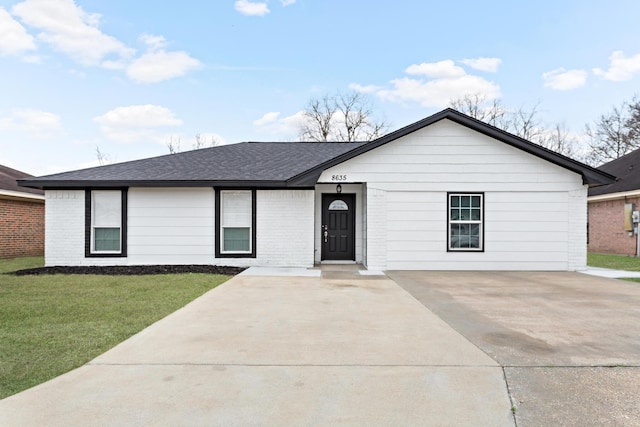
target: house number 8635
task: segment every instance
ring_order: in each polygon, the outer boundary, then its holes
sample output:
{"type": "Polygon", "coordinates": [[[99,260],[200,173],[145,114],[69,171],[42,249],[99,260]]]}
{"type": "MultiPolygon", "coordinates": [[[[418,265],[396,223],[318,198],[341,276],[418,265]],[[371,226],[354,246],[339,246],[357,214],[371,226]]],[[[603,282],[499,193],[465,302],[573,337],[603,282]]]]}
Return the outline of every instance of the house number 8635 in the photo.
{"type": "Polygon", "coordinates": [[[331,178],[331,180],[335,182],[336,181],[346,181],[347,179],[347,175],[332,175],[331,178]]]}

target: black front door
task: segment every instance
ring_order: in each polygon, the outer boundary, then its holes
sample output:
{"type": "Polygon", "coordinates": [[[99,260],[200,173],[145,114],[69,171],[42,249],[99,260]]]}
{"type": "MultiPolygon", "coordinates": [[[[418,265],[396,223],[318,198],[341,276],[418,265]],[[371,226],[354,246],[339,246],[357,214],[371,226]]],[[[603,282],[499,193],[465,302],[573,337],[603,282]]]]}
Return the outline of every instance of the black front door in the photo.
{"type": "Polygon", "coordinates": [[[355,194],[322,194],[322,228],[321,232],[322,250],[322,260],[355,260],[355,194]]]}

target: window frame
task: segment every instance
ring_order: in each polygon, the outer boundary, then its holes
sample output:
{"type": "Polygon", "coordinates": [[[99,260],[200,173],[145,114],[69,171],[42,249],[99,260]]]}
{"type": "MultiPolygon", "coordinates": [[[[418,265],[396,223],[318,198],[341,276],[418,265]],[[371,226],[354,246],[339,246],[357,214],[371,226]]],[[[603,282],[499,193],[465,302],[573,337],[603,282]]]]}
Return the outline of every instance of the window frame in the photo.
{"type": "Polygon", "coordinates": [[[256,258],[256,248],[257,244],[256,233],[256,189],[246,188],[215,188],[215,258],[256,258]],[[250,244],[250,251],[223,251],[223,240],[224,236],[223,231],[222,208],[222,194],[226,192],[250,192],[251,196],[251,207],[250,244]]]}
{"type": "Polygon", "coordinates": [[[485,219],[485,192],[447,192],[447,242],[447,252],[485,252],[485,242],[484,233],[485,229],[484,225],[485,219]],[[451,220],[451,204],[452,196],[480,196],[480,220],[451,220]],[[451,228],[452,224],[476,224],[480,226],[479,235],[479,248],[456,248],[451,246],[451,228]]]}
{"type": "Polygon", "coordinates": [[[127,210],[128,188],[94,188],[85,190],[85,257],[90,258],[94,258],[127,257],[127,237],[128,233],[127,220],[127,210]],[[94,237],[93,212],[93,191],[109,191],[120,192],[121,198],[120,235],[120,251],[95,251],[94,237]]]}

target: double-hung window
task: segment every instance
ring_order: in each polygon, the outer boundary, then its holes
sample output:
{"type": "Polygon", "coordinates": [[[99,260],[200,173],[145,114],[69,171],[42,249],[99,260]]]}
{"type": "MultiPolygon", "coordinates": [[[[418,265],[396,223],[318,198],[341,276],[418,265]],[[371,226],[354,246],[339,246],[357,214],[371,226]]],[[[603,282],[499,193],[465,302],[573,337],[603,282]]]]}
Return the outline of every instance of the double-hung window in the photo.
{"type": "Polygon", "coordinates": [[[87,256],[126,256],[126,190],[93,190],[87,192],[87,200],[86,253],[87,256]]]}
{"type": "Polygon", "coordinates": [[[216,242],[217,256],[225,256],[250,257],[255,256],[255,191],[249,190],[221,190],[217,193],[218,225],[218,237],[216,242]]]}
{"type": "Polygon", "coordinates": [[[483,224],[484,218],[484,205],[482,193],[448,193],[448,251],[484,251],[484,244],[483,240],[484,236],[483,224]]]}

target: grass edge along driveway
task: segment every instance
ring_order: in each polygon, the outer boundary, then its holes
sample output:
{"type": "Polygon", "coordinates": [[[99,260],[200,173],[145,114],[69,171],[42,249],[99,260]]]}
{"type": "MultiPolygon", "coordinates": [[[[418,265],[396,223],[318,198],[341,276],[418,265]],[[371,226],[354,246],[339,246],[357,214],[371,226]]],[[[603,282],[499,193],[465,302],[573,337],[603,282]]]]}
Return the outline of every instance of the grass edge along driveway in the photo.
{"type": "MultiPolygon", "coordinates": [[[[83,365],[148,326],[229,279],[231,276],[203,274],[146,275],[138,276],[70,275],[18,276],[6,274],[0,274],[0,400],[4,398],[41,383],[83,365]]],[[[42,258],[24,258],[15,260],[0,260],[0,273],[6,273],[22,269],[42,266],[42,258]]]]}
{"type": "MultiPolygon", "coordinates": [[[[640,272],[640,258],[636,257],[621,255],[603,254],[589,253],[587,256],[587,262],[588,266],[593,267],[606,268],[634,272],[640,272]]],[[[626,278],[622,280],[636,282],[640,282],[640,279],[634,278],[626,278]]]]}

